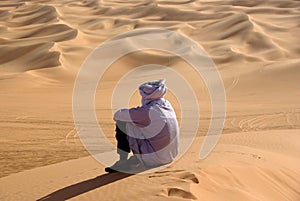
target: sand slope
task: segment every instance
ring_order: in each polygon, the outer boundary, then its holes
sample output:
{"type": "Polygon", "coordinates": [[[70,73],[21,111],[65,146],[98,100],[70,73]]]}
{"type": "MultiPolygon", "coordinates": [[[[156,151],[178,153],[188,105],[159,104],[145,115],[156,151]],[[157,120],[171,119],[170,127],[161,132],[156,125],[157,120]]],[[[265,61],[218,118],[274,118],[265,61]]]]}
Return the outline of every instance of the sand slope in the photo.
{"type": "Polygon", "coordinates": [[[219,144],[210,156],[204,160],[198,160],[199,145],[203,142],[203,138],[198,138],[187,155],[175,163],[163,169],[144,174],[134,175],[128,175],[120,173],[107,174],[103,173],[103,166],[90,157],[83,158],[30,170],[5,177],[0,179],[0,190],[1,200],[96,200],[130,200],[134,199],[145,200],[260,200],[299,200],[300,196],[299,188],[300,184],[299,159],[299,130],[284,130],[280,131],[271,131],[274,138],[268,138],[270,131],[242,133],[235,133],[223,135],[219,144]],[[286,138],[296,140],[287,147],[284,142],[286,138]]]}
{"type": "MultiPolygon", "coordinates": [[[[0,167],[0,200],[34,200],[49,196],[46,200],[180,200],[289,200],[300,201],[299,148],[300,110],[300,87],[299,83],[300,67],[300,37],[300,2],[295,0],[266,0],[244,1],[228,0],[222,1],[176,0],[171,1],[159,0],[136,1],[94,0],[77,1],[73,0],[39,0],[35,1],[17,0],[1,0],[0,5],[0,167]],[[193,72],[187,64],[177,57],[156,52],[140,52],[123,57],[113,64],[102,80],[97,93],[96,106],[99,121],[109,139],[114,143],[113,136],[114,130],[109,98],[117,81],[128,71],[144,64],[155,63],[170,67],[183,75],[196,91],[200,106],[201,116],[197,139],[192,147],[184,157],[166,169],[143,175],[104,175],[103,167],[92,159],[84,149],[74,128],[72,116],[72,92],[76,73],[87,55],[99,44],[112,37],[130,30],[149,27],[154,28],[164,28],[177,31],[197,41],[207,52],[215,63],[223,79],[227,96],[227,110],[225,126],[219,144],[210,156],[204,160],[198,160],[199,148],[210,123],[210,102],[207,90],[202,79],[193,72]]],[[[147,69],[140,74],[158,77],[168,76],[168,72],[163,69],[147,69]]],[[[174,103],[176,111],[181,110],[174,96],[167,94],[174,103]]],[[[140,102],[135,95],[130,104],[135,105],[140,102]]]]}

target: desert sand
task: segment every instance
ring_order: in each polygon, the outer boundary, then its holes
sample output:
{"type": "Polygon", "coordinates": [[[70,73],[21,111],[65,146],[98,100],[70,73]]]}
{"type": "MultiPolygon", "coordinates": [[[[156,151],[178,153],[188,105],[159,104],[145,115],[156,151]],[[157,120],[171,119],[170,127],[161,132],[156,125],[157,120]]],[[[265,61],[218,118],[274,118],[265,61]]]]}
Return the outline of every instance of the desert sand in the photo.
{"type": "MultiPolygon", "coordinates": [[[[259,201],[300,201],[300,195],[300,46],[300,2],[295,0],[269,0],[241,1],[227,0],[223,1],[185,0],[168,1],[162,0],[137,1],[95,0],[38,0],[34,1],[10,0],[1,0],[0,5],[0,167],[0,200],[6,201],[37,200],[152,200],[259,201]],[[114,123],[112,119],[112,109],[110,104],[113,90],[117,82],[125,73],[142,65],[154,63],[166,66],[182,74],[193,88],[200,105],[200,124],[195,141],[185,154],[180,159],[165,167],[145,174],[131,175],[119,173],[105,174],[104,166],[91,157],[82,144],[75,129],[72,114],[72,96],[75,79],[81,65],[92,50],[105,41],[124,32],[141,28],[162,28],[175,31],[192,39],[202,46],[214,62],[223,80],[226,92],[226,121],[218,144],[206,159],[199,159],[199,151],[211,121],[211,112],[209,94],[202,79],[180,58],[157,51],[142,51],[127,55],[119,59],[109,68],[99,85],[96,96],[96,111],[99,122],[108,139],[114,144],[114,123]]],[[[148,68],[136,77],[166,77],[169,73],[163,68],[148,68]]],[[[180,120],[181,104],[170,91],[166,96],[173,104],[180,120]]],[[[130,106],[137,106],[140,100],[136,92],[130,100],[130,106]]],[[[129,83],[137,80],[133,78],[125,81],[129,83]]]]}

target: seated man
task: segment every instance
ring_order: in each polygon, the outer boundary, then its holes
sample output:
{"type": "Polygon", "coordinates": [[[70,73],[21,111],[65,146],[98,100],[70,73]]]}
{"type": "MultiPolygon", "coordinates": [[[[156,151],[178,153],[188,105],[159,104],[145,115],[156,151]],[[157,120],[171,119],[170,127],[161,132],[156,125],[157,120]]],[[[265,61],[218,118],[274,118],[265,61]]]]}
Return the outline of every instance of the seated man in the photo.
{"type": "Polygon", "coordinates": [[[118,150],[117,152],[120,158],[115,164],[104,169],[108,172],[123,171],[128,171],[134,166],[141,166],[144,168],[154,167],[170,163],[174,160],[178,153],[179,133],[178,124],[174,110],[169,102],[163,98],[166,92],[165,80],[157,80],[142,84],[139,88],[139,91],[142,98],[142,106],[134,108],[118,110],[114,115],[114,119],[116,122],[116,137],[118,150]],[[134,156],[128,160],[128,154],[132,151],[134,156]]]}

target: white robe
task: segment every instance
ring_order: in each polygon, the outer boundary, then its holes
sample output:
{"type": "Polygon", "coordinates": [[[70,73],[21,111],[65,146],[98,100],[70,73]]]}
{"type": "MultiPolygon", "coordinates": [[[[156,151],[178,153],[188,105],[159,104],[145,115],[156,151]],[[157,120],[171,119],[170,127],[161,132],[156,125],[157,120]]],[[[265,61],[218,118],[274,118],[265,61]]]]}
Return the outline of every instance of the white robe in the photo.
{"type": "Polygon", "coordinates": [[[122,109],[117,111],[114,116],[114,120],[119,121],[127,122],[126,127],[126,134],[127,132],[130,147],[139,160],[148,166],[155,166],[171,163],[178,154],[179,136],[179,130],[175,112],[172,106],[167,100],[161,98],[156,100],[151,101],[140,107],[128,109],[122,109]]]}

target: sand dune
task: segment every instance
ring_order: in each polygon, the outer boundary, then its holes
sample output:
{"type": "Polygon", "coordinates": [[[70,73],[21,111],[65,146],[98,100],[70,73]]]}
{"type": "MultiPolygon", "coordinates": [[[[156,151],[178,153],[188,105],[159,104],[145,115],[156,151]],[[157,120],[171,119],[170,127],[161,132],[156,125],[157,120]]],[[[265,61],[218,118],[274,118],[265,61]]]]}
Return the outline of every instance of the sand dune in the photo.
{"type": "Polygon", "coordinates": [[[129,175],[118,173],[109,175],[104,173],[101,165],[89,157],[69,161],[19,173],[0,179],[1,188],[1,196],[6,200],[77,200],[93,200],[97,199],[110,200],[120,200],[137,198],[143,200],[204,200],[250,200],[299,200],[299,143],[295,141],[294,145],[283,147],[288,139],[297,139],[299,130],[286,130],[278,131],[274,130],[270,139],[270,131],[242,133],[234,133],[223,135],[219,144],[210,156],[201,162],[198,158],[199,144],[203,143],[203,138],[198,138],[192,147],[189,154],[165,169],[155,171],[151,173],[136,175],[129,175]],[[17,188],[19,193],[14,193],[17,188]]]}
{"type": "MultiPolygon", "coordinates": [[[[300,87],[299,83],[300,45],[300,2],[295,0],[266,0],[244,1],[237,0],[215,1],[189,0],[152,0],[142,1],[132,0],[124,2],[113,0],[38,0],[34,1],[18,0],[1,0],[0,5],[0,167],[0,200],[134,200],[277,200],[300,201],[299,142],[300,116],[300,87]],[[192,39],[202,46],[215,63],[224,82],[227,98],[227,109],[226,120],[220,142],[210,155],[204,160],[197,159],[200,147],[211,121],[211,112],[209,94],[203,80],[179,57],[157,51],[141,51],[124,56],[113,64],[102,79],[97,90],[96,105],[98,119],[109,140],[114,143],[114,128],[111,110],[111,95],[118,80],[126,73],[142,65],[154,63],[167,66],[184,76],[195,91],[201,112],[198,136],[191,149],[178,161],[164,169],[145,174],[132,176],[121,174],[105,175],[102,166],[91,158],[83,147],[75,130],[72,115],[72,92],[77,72],[88,54],[101,43],[124,32],[142,28],[163,28],[176,31],[192,39]]],[[[128,85],[143,77],[168,77],[170,72],[163,68],[142,69],[137,76],[127,81],[128,85]]],[[[167,95],[174,104],[176,112],[180,112],[180,105],[172,94],[167,95]]],[[[139,101],[136,93],[130,101],[130,105],[137,105],[139,101]]],[[[134,45],[129,42],[125,44],[130,48],[134,45]]],[[[176,79],[170,75],[171,83],[176,79]]]]}

